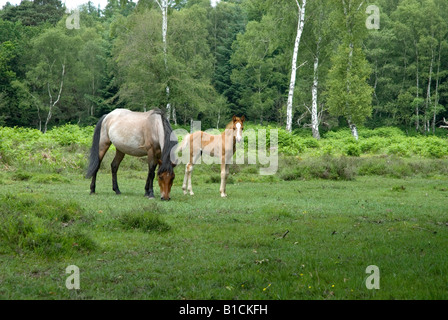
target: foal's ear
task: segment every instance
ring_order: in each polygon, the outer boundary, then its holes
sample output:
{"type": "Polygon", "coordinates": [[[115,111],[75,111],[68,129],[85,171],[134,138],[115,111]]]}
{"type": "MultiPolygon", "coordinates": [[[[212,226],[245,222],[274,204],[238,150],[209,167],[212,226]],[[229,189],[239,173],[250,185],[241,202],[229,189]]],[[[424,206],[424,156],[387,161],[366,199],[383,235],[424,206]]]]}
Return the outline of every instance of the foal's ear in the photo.
{"type": "Polygon", "coordinates": [[[235,114],[232,119],[233,121],[234,122],[235,122],[237,118],[235,114]]]}
{"type": "Polygon", "coordinates": [[[241,121],[244,122],[246,120],[244,114],[241,118],[241,121]]]}
{"type": "Polygon", "coordinates": [[[158,165],[161,166],[162,164],[162,160],[160,159],[158,159],[158,165]]]}

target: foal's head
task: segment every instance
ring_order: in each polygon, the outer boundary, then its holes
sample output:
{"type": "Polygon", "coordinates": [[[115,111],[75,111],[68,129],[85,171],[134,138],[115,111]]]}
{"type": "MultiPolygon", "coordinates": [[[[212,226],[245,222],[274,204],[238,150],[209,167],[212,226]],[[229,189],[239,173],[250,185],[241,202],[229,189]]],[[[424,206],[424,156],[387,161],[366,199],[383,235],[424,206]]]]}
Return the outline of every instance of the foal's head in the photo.
{"type": "Polygon", "coordinates": [[[237,142],[241,142],[242,140],[242,133],[244,128],[245,116],[243,115],[242,117],[238,117],[234,115],[232,120],[233,122],[233,132],[237,142]]]}

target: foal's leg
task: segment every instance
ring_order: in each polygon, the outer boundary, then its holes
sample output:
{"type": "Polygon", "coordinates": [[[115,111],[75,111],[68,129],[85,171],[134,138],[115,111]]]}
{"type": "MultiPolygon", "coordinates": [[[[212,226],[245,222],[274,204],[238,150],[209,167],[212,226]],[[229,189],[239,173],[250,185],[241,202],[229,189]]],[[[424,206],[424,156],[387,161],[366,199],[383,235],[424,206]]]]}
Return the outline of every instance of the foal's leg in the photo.
{"type": "Polygon", "coordinates": [[[186,166],[185,171],[184,178],[182,186],[182,189],[185,196],[187,193],[187,186],[189,178],[188,172],[188,168],[190,165],[190,163],[187,163],[186,166]]]}
{"type": "Polygon", "coordinates": [[[118,150],[117,149],[116,154],[111,164],[112,177],[112,181],[113,189],[117,195],[121,194],[121,193],[118,187],[117,178],[117,173],[119,166],[125,155],[124,153],[118,150]]]}
{"type": "MultiPolygon", "coordinates": [[[[189,195],[194,195],[194,193],[192,189],[191,175],[195,164],[200,156],[201,156],[200,150],[198,150],[198,151],[194,156],[192,162],[187,164],[186,169],[186,175],[189,177],[187,178],[188,184],[188,192],[191,194],[189,195]]],[[[184,192],[185,194],[185,189],[184,192]]]]}
{"type": "Polygon", "coordinates": [[[221,197],[227,197],[226,190],[226,181],[229,174],[229,166],[231,165],[224,163],[221,164],[221,184],[220,189],[221,197]]]}

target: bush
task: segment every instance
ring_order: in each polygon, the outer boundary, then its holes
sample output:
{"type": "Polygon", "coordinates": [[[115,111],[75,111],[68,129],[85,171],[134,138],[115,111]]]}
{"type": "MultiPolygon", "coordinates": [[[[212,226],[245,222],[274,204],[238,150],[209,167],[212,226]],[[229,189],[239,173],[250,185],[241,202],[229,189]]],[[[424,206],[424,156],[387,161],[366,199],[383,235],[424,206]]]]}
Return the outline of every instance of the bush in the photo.
{"type": "Polygon", "coordinates": [[[359,157],[361,155],[361,151],[359,146],[356,144],[349,144],[345,149],[345,151],[346,155],[351,156],[359,157]]]}
{"type": "MultiPolygon", "coordinates": [[[[261,129],[266,131],[266,147],[270,149],[270,129],[278,130],[278,153],[287,156],[313,157],[326,155],[358,157],[362,155],[394,155],[402,157],[411,157],[415,156],[436,159],[440,159],[448,156],[448,148],[447,139],[434,136],[406,136],[403,131],[397,128],[388,127],[375,129],[359,128],[359,141],[355,140],[351,135],[351,131],[347,128],[322,133],[322,140],[312,138],[310,129],[297,129],[291,134],[283,128],[271,126],[261,127],[248,124],[246,129],[252,129],[256,132],[261,129]]],[[[94,127],[81,127],[69,124],[60,127],[56,127],[43,134],[38,130],[26,128],[12,128],[0,127],[0,164],[18,169],[14,179],[18,181],[35,180],[43,183],[47,181],[56,182],[61,182],[59,173],[69,171],[84,173],[88,160],[89,150],[93,134],[94,127]],[[36,173],[45,174],[49,176],[37,176],[36,173]]],[[[121,169],[145,170],[146,165],[145,160],[129,156],[122,164],[121,169]]],[[[114,146],[111,147],[104,160],[101,169],[110,170],[108,163],[112,162],[114,146]]],[[[290,170],[288,174],[284,172],[285,176],[293,176],[297,174],[290,170]]],[[[214,182],[217,177],[210,177],[207,182],[214,182]]],[[[248,152],[247,138],[244,151],[248,152]]]]}
{"type": "Polygon", "coordinates": [[[284,160],[283,158],[280,164],[280,171],[278,172],[280,179],[285,180],[310,179],[348,180],[354,179],[356,173],[353,161],[349,158],[343,156],[339,157],[334,157],[329,155],[325,155],[321,157],[315,157],[304,160],[293,161],[292,159],[284,160]]]}
{"type": "Polygon", "coordinates": [[[388,149],[387,150],[388,154],[400,156],[409,156],[409,150],[404,144],[396,143],[391,145],[390,145],[388,149]]]}
{"type": "Polygon", "coordinates": [[[97,245],[90,237],[77,228],[77,223],[85,219],[84,212],[77,203],[71,202],[63,202],[51,199],[47,199],[37,195],[21,194],[16,195],[0,195],[0,251],[21,253],[26,252],[33,252],[41,256],[50,257],[69,256],[77,252],[88,252],[96,249],[97,245]]]}
{"type": "Polygon", "coordinates": [[[155,213],[146,210],[139,212],[127,212],[120,215],[117,218],[118,223],[121,228],[127,230],[139,230],[145,232],[162,232],[167,231],[172,228],[165,222],[155,213]]]}
{"type": "Polygon", "coordinates": [[[386,138],[378,137],[368,137],[370,138],[363,139],[360,141],[360,145],[359,145],[361,153],[376,153],[389,144],[389,142],[386,138]]]}

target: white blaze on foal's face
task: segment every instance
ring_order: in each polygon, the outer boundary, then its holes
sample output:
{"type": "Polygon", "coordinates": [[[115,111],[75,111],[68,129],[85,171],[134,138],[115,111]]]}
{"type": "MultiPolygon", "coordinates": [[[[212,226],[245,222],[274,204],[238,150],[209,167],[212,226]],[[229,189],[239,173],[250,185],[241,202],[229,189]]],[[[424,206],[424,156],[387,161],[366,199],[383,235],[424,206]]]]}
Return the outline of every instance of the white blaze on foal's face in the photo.
{"type": "Polygon", "coordinates": [[[242,140],[242,136],[241,123],[237,123],[236,126],[236,138],[237,142],[240,142],[242,140]]]}

